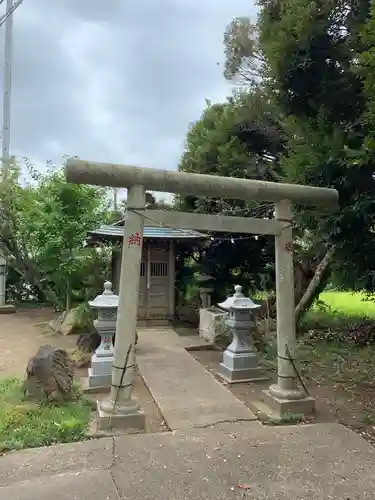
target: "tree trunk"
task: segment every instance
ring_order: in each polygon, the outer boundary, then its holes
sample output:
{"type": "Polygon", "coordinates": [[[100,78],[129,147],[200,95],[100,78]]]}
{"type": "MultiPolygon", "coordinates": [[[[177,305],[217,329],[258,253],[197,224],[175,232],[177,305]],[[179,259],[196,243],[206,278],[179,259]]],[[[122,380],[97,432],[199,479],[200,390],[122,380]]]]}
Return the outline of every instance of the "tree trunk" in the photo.
{"type": "Polygon", "coordinates": [[[315,257],[313,258],[306,259],[301,262],[295,262],[294,277],[295,300],[295,304],[299,303],[306,291],[311,281],[314,277],[315,273],[320,261],[315,257]]]}
{"type": "Polygon", "coordinates": [[[77,340],[76,345],[79,350],[83,353],[93,354],[99,346],[101,342],[101,337],[96,330],[86,333],[80,334],[77,340]]]}
{"type": "Polygon", "coordinates": [[[31,260],[27,256],[27,252],[19,248],[18,243],[14,237],[2,241],[5,252],[5,257],[12,260],[11,266],[25,281],[30,283],[42,293],[49,303],[50,301],[54,306],[58,306],[58,298],[55,292],[49,287],[48,283],[41,278],[39,271],[31,260]]]}
{"type": "Polygon", "coordinates": [[[28,282],[37,288],[44,296],[46,300],[58,308],[59,304],[58,298],[56,294],[48,284],[47,281],[40,277],[40,275],[33,265],[28,261],[16,261],[14,268],[26,282],[28,282]]]}
{"type": "Polygon", "coordinates": [[[327,252],[317,267],[314,275],[306,289],[303,295],[299,301],[295,309],[295,315],[297,324],[301,318],[311,305],[315,299],[320,290],[323,280],[326,275],[335,252],[336,248],[333,244],[327,252]]]}
{"type": "Polygon", "coordinates": [[[66,313],[69,313],[72,308],[72,291],[70,279],[68,279],[66,283],[66,313]]]}
{"type": "Polygon", "coordinates": [[[5,256],[8,260],[11,256],[14,261],[13,267],[23,278],[42,292],[47,300],[57,307],[59,302],[56,293],[49,287],[48,283],[43,283],[43,279],[39,271],[32,261],[29,257],[28,245],[24,238],[17,236],[17,221],[12,212],[12,208],[2,200],[3,204],[2,206],[3,212],[1,215],[6,222],[2,224],[1,229],[0,242],[6,252],[5,256]]]}

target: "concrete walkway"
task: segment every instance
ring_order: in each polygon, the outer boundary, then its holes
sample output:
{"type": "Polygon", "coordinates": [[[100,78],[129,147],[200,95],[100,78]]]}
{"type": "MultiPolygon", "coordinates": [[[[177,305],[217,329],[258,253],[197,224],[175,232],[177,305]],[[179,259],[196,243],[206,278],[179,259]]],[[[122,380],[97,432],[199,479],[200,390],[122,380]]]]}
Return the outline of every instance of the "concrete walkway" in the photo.
{"type": "Polygon", "coordinates": [[[198,427],[203,427],[222,422],[250,421],[256,419],[255,415],[227,389],[222,385],[196,360],[185,350],[185,345],[192,346],[192,340],[186,337],[180,337],[170,328],[138,329],[139,345],[137,352],[137,361],[140,372],[143,377],[167,424],[171,430],[177,430],[198,427]]]}
{"type": "Polygon", "coordinates": [[[249,500],[373,500],[375,488],[375,449],[356,434],[337,424],[320,424],[296,427],[262,427],[258,422],[241,422],[200,429],[192,429],[167,433],[126,436],[17,452],[0,458],[0,500],[124,500],[224,500],[228,499],[249,500]]]}
{"type": "Polygon", "coordinates": [[[139,331],[138,365],[172,432],[124,436],[15,452],[0,458],[0,500],[187,500],[373,500],[375,488],[375,449],[355,433],[337,424],[322,424],[286,427],[264,427],[236,397],[213,378],[183,347],[189,340],[182,340],[170,329],[147,330],[139,331]]]}

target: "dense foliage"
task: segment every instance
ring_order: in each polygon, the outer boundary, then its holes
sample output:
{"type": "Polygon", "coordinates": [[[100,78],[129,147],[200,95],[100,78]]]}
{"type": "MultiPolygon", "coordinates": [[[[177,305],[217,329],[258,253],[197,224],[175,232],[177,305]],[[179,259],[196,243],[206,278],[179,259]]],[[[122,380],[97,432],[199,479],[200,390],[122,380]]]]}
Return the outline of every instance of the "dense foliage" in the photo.
{"type": "MultiPolygon", "coordinates": [[[[242,86],[223,103],[207,103],[201,117],[189,129],[179,168],[183,171],[335,187],[340,193],[339,208],[332,213],[295,206],[296,266],[296,302],[310,290],[303,306],[305,310],[329,278],[336,285],[373,292],[375,288],[375,243],[374,230],[375,208],[375,180],[374,176],[375,142],[375,1],[359,0],[355,2],[324,0],[259,0],[259,14],[256,24],[246,18],[232,19],[224,35],[225,64],[224,77],[242,86]]],[[[1,242],[9,261],[9,290],[17,299],[32,294],[51,301],[61,308],[64,301],[68,308],[79,290],[86,290],[93,286],[94,276],[103,276],[107,262],[105,250],[99,252],[86,248],[83,243],[87,232],[109,218],[106,191],[91,187],[66,184],[60,172],[51,170],[42,176],[31,169],[33,181],[25,186],[20,181],[20,169],[14,164],[0,190],[1,242]]],[[[227,234],[213,235],[211,243],[188,258],[182,251],[179,266],[179,279],[182,283],[186,259],[202,272],[216,275],[217,292],[221,299],[236,280],[248,288],[273,288],[273,242],[271,238],[227,234]]],[[[264,203],[246,203],[240,200],[198,198],[190,196],[176,200],[175,208],[198,212],[271,218],[274,206],[264,203]]],[[[170,209],[168,204],[159,203],[149,194],[147,200],[149,206],[170,209]]],[[[190,266],[185,282],[191,280],[192,270],[190,266]]]]}
{"type": "MultiPolygon", "coordinates": [[[[255,90],[233,96],[227,103],[215,104],[207,103],[200,120],[193,124],[187,134],[185,151],[178,168],[183,171],[230,176],[235,176],[265,180],[278,180],[279,174],[278,159],[284,147],[283,129],[276,119],[276,113],[271,103],[267,103],[260,91],[255,90]]],[[[214,240],[202,255],[200,266],[202,272],[214,275],[216,279],[216,295],[219,300],[228,293],[237,281],[247,289],[262,288],[264,279],[259,273],[267,274],[270,286],[273,282],[273,264],[274,244],[272,238],[268,237],[255,238],[249,235],[222,234],[213,236],[214,240]]],[[[272,217],[273,209],[272,205],[264,203],[246,203],[242,200],[216,199],[201,199],[190,197],[184,199],[179,208],[197,212],[243,216],[272,217]]]]}
{"type": "Polygon", "coordinates": [[[315,235],[314,243],[319,246],[335,243],[336,247],[336,270],[345,284],[354,287],[374,288],[374,283],[368,278],[375,269],[374,251],[375,240],[372,233],[375,211],[375,188],[372,155],[365,152],[370,123],[366,114],[368,102],[364,84],[369,75],[361,70],[362,54],[365,48],[362,35],[371,19],[368,2],[310,2],[290,1],[262,2],[259,20],[260,41],[267,64],[267,89],[275,103],[288,119],[289,139],[286,153],[282,161],[283,170],[288,181],[335,187],[340,193],[340,206],[337,212],[329,216],[309,211],[300,211],[302,225],[315,235]]]}
{"type": "MultiPolygon", "coordinates": [[[[375,138],[375,3],[362,0],[356,2],[296,0],[260,0],[257,24],[246,18],[235,19],[229,24],[224,37],[226,60],[224,77],[242,84],[240,92],[221,104],[208,105],[202,116],[188,131],[185,151],[180,166],[181,170],[232,176],[334,187],[340,192],[339,208],[333,213],[326,213],[309,208],[295,207],[297,277],[302,276],[298,299],[318,268],[320,274],[310,298],[317,294],[327,281],[330,264],[332,281],[337,285],[375,291],[375,240],[374,236],[375,198],[374,162],[375,138]]],[[[236,258],[236,264],[243,270],[253,263],[253,272],[264,272],[272,258],[272,251],[265,250],[263,238],[242,248],[236,258]],[[265,262],[255,257],[266,251],[267,257],[265,262]]],[[[188,208],[200,211],[215,210],[224,213],[227,207],[241,215],[269,216],[271,208],[257,205],[244,206],[224,199],[225,203],[191,199],[186,200],[188,208]]],[[[225,252],[221,252],[221,261],[225,261],[225,252]]],[[[224,279],[230,280],[231,270],[224,279]]]]}
{"type": "Polygon", "coordinates": [[[33,297],[51,302],[57,307],[70,309],[72,302],[85,300],[87,295],[91,296],[93,291],[102,286],[103,275],[106,271],[108,260],[104,249],[100,252],[85,245],[86,232],[94,229],[108,218],[108,204],[105,190],[90,186],[69,184],[65,180],[62,170],[50,169],[44,174],[38,173],[29,163],[27,167],[31,182],[21,181],[21,168],[13,163],[9,169],[6,181],[1,186],[1,220],[0,243],[8,261],[8,290],[9,298],[24,300],[33,297]]]}

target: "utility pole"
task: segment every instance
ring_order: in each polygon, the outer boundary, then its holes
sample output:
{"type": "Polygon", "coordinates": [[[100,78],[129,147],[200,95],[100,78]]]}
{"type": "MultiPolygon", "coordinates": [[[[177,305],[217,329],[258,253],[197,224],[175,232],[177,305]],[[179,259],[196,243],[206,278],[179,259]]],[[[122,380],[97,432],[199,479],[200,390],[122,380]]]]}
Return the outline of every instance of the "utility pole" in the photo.
{"type": "MultiPolygon", "coordinates": [[[[3,117],[2,140],[2,181],[6,180],[9,167],[10,155],[10,135],[11,101],[11,81],[13,33],[13,0],[6,0],[6,7],[5,14],[10,13],[5,20],[4,62],[3,87],[3,117]]],[[[0,308],[5,312],[14,312],[14,307],[5,304],[6,280],[6,262],[4,255],[0,255],[0,270],[0,308]]]]}
{"type": "Polygon", "coordinates": [[[3,87],[3,118],[2,141],[3,178],[3,181],[6,177],[9,166],[10,152],[10,130],[11,108],[11,81],[12,63],[13,41],[13,0],[6,0],[6,13],[11,12],[5,21],[5,31],[4,54],[4,64],[3,87]]]}
{"type": "Polygon", "coordinates": [[[117,188],[114,188],[113,191],[113,208],[115,212],[117,211],[118,207],[117,188]]]}

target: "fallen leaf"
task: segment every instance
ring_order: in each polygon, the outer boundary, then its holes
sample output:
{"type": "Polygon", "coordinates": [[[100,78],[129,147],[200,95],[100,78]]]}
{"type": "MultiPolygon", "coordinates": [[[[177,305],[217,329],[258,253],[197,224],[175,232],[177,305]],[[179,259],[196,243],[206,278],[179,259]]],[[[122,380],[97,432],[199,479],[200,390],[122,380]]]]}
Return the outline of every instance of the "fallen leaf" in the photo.
{"type": "Polygon", "coordinates": [[[241,483],[237,484],[237,487],[241,489],[249,489],[252,487],[248,484],[244,483],[241,483]]]}

